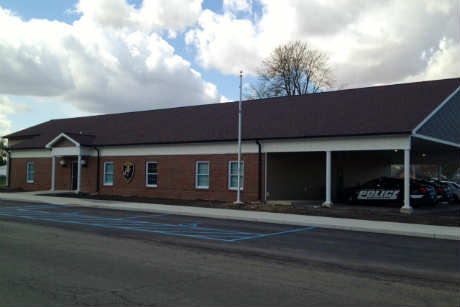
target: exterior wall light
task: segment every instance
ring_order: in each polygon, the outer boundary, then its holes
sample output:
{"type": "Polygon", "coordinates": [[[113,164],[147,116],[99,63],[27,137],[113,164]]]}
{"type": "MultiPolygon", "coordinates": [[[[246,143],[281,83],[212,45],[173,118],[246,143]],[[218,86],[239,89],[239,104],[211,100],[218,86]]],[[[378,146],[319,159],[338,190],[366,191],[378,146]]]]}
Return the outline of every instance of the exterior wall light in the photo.
{"type": "Polygon", "coordinates": [[[61,166],[65,166],[66,164],[65,160],[60,160],[59,163],[61,166]]]}
{"type": "Polygon", "coordinates": [[[81,160],[81,164],[82,166],[86,166],[87,165],[87,161],[85,160],[81,160]]]}

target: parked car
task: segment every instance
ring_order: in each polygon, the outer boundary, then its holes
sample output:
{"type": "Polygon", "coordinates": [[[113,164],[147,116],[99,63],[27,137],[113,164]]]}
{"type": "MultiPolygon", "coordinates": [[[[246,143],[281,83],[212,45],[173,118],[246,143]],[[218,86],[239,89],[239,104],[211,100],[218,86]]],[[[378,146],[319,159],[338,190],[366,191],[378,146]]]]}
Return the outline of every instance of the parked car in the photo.
{"type": "Polygon", "coordinates": [[[452,193],[453,201],[459,203],[460,201],[460,185],[457,183],[450,181],[440,181],[443,183],[447,185],[450,189],[452,193]]]}
{"type": "MultiPolygon", "coordinates": [[[[404,179],[385,177],[380,177],[382,178],[375,179],[356,187],[349,188],[345,190],[345,195],[347,203],[374,204],[393,204],[397,203],[402,205],[404,200],[404,179]]],[[[435,204],[437,200],[436,190],[431,185],[415,180],[410,180],[410,193],[411,203],[414,205],[435,204]]]]}
{"type": "Polygon", "coordinates": [[[450,203],[453,201],[453,194],[448,184],[447,184],[435,179],[430,179],[432,180],[419,180],[423,183],[429,184],[433,186],[435,189],[437,196],[437,200],[440,204],[441,203],[445,202],[450,203]]]}

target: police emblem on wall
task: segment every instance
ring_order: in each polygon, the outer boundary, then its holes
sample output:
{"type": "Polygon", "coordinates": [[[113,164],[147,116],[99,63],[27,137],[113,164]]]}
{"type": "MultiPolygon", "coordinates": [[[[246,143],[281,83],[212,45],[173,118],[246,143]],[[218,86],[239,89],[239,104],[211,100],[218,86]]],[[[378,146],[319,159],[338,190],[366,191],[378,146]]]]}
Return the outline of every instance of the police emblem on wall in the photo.
{"type": "Polygon", "coordinates": [[[132,162],[127,162],[123,163],[123,177],[126,182],[126,183],[130,183],[132,180],[134,176],[134,163],[132,162]]]}

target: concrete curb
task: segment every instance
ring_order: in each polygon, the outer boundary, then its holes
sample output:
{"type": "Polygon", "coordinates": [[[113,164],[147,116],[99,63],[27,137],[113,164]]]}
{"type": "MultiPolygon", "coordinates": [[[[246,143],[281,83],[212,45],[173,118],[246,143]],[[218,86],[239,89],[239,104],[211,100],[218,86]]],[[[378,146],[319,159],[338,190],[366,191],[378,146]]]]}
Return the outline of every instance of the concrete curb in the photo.
{"type": "Polygon", "coordinates": [[[152,204],[131,202],[95,200],[46,196],[42,196],[35,192],[26,192],[22,193],[0,193],[0,199],[16,201],[35,202],[48,203],[58,205],[76,205],[84,207],[118,210],[150,212],[224,219],[229,219],[270,223],[303,226],[312,226],[324,228],[364,232],[369,232],[387,234],[453,240],[460,240],[460,227],[453,227],[426,225],[352,219],[300,215],[280,213],[261,212],[242,210],[205,208],[184,206],[152,204]]]}

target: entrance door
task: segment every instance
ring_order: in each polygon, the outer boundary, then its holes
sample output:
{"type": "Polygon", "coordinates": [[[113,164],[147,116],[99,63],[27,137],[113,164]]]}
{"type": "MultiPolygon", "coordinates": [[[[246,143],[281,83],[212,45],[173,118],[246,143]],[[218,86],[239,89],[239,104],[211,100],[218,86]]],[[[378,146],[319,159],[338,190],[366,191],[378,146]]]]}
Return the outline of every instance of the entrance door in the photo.
{"type": "Polygon", "coordinates": [[[73,161],[72,163],[71,172],[71,179],[72,185],[71,190],[77,190],[78,174],[78,163],[77,161],[73,161]]]}

